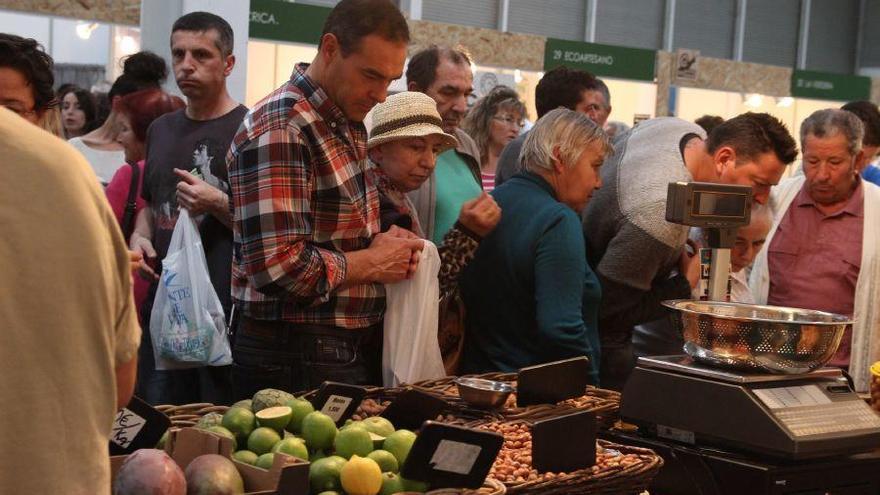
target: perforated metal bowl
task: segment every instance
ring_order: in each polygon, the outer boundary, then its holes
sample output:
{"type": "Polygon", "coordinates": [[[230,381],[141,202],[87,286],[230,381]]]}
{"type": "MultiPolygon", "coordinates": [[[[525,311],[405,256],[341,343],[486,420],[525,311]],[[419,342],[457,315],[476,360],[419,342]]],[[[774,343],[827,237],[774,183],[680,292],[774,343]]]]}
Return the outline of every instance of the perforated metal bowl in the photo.
{"type": "Polygon", "coordinates": [[[852,323],[849,317],[825,312],[793,308],[695,300],[664,300],[664,305],[677,311],[685,343],[684,351],[696,360],[714,366],[739,370],[785,374],[805,373],[816,369],[828,362],[837,350],[846,327],[852,323]]]}

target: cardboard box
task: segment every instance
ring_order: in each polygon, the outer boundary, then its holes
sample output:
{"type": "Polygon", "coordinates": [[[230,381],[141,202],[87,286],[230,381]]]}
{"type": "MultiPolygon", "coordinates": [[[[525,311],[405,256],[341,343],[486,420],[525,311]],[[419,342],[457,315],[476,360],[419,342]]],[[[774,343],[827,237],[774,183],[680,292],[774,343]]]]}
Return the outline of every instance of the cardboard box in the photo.
{"type": "MultiPolygon", "coordinates": [[[[244,481],[246,495],[309,495],[309,463],[282,453],[275,454],[273,468],[266,470],[233,460],[244,481]]],[[[218,454],[229,458],[232,453],[232,443],[230,439],[217,436],[195,428],[171,429],[166,446],[166,450],[175,462],[184,470],[194,458],[205,454],[218,454]]],[[[115,478],[127,456],[111,456],[111,477],[115,478]]]]}

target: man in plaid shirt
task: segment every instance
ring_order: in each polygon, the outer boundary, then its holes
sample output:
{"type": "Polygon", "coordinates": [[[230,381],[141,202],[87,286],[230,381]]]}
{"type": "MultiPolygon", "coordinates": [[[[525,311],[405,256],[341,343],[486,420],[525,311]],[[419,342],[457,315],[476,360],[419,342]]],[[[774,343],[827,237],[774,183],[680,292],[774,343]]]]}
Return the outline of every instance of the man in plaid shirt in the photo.
{"type": "Polygon", "coordinates": [[[270,387],[293,391],[316,388],[326,379],[355,384],[380,384],[384,284],[402,280],[414,274],[422,244],[414,234],[399,228],[380,234],[378,192],[367,175],[366,130],[362,121],[373,106],[386,98],[388,85],[401,76],[410,34],[404,17],[389,0],[343,0],[332,10],[325,24],[317,55],[312,64],[297,64],[290,80],[258,103],[247,115],[230,149],[229,167],[234,209],[234,253],[232,295],[240,315],[233,347],[233,379],[237,397],[248,397],[260,389],[270,387]]]}

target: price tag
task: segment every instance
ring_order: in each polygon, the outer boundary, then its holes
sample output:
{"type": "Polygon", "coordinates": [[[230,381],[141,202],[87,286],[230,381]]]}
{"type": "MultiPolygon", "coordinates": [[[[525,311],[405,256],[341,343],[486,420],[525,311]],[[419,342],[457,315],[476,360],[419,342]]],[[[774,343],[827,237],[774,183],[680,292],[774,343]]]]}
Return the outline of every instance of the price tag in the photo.
{"type": "Polygon", "coordinates": [[[142,429],[146,423],[145,419],[127,408],[123,408],[117,413],[111,433],[111,442],[123,448],[128,448],[134,439],[142,429]]]}
{"type": "Polygon", "coordinates": [[[168,417],[137,397],[133,397],[129,404],[117,412],[111,431],[111,435],[109,439],[109,447],[110,455],[124,455],[141,448],[153,448],[171,424],[168,417]]]}
{"type": "Polygon", "coordinates": [[[323,383],[312,402],[313,407],[316,411],[320,411],[334,419],[338,427],[342,426],[346,420],[350,418],[355,412],[366,394],[366,389],[362,387],[329,381],[323,383]]]}
{"type": "Polygon", "coordinates": [[[564,400],[582,396],[585,392],[591,367],[589,360],[585,356],[543,364],[521,369],[518,374],[517,397],[517,405],[521,407],[538,404],[555,404],[564,400]]]}
{"type": "Polygon", "coordinates": [[[430,461],[434,469],[449,472],[465,475],[471,471],[482,449],[481,446],[449,440],[441,440],[430,461]]]}
{"type": "Polygon", "coordinates": [[[345,397],[336,395],[331,395],[328,399],[321,411],[323,413],[332,418],[334,422],[338,422],[353,400],[349,397],[345,397]]]}
{"type": "Polygon", "coordinates": [[[426,421],[420,430],[418,436],[401,468],[401,475],[408,479],[426,482],[433,488],[479,488],[483,483],[503,444],[503,437],[496,433],[430,421],[426,421]]]}
{"type": "Polygon", "coordinates": [[[437,397],[415,389],[408,389],[400,394],[380,415],[385,418],[398,428],[417,430],[426,420],[435,420],[443,411],[448,406],[447,402],[437,397]]]}
{"type": "Polygon", "coordinates": [[[532,428],[532,465],[540,472],[568,472],[588,467],[595,465],[596,449],[596,420],[595,413],[590,411],[583,411],[556,418],[536,422],[532,428]]]}

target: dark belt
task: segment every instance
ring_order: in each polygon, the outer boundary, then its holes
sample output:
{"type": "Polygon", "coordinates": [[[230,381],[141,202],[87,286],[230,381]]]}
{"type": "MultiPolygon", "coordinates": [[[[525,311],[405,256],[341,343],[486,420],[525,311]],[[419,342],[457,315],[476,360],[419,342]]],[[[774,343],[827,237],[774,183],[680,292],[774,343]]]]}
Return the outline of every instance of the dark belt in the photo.
{"type": "Polygon", "coordinates": [[[295,323],[281,321],[259,320],[241,316],[239,320],[237,332],[245,336],[268,338],[273,338],[283,333],[291,333],[301,335],[311,335],[330,336],[357,344],[363,341],[372,340],[376,331],[383,327],[380,323],[372,326],[358,329],[347,329],[330,325],[326,325],[295,323]]]}

